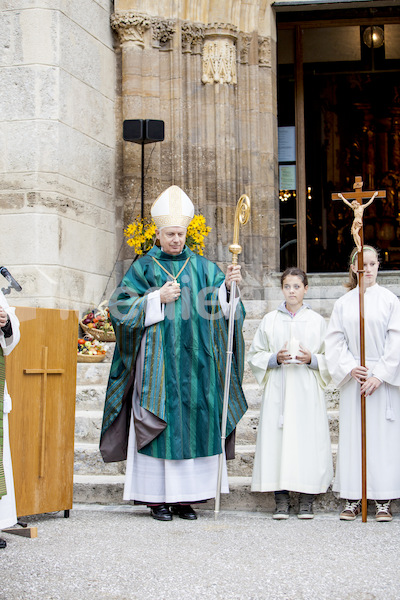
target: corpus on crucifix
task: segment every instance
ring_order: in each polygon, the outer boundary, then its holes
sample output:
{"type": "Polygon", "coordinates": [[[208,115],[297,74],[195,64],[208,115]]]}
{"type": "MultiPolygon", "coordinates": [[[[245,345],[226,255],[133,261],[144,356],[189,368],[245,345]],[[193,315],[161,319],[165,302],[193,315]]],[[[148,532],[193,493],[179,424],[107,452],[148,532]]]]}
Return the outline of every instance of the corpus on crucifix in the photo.
{"type": "Polygon", "coordinates": [[[375,191],[377,192],[362,191],[363,182],[361,177],[357,175],[353,187],[355,192],[337,193],[332,194],[332,200],[336,200],[340,199],[354,211],[354,219],[352,224],[351,231],[358,253],[362,252],[363,240],[363,214],[365,209],[373,202],[376,197],[381,198],[386,197],[386,191],[375,191]],[[370,199],[363,205],[363,199],[368,198],[370,199]]]}

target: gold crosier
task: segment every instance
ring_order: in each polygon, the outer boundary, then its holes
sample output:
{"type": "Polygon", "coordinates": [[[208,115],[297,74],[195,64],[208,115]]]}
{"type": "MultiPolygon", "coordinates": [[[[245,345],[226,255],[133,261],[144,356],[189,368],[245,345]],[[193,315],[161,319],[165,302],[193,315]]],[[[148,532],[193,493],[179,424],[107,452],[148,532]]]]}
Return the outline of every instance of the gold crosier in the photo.
{"type": "MultiPolygon", "coordinates": [[[[232,280],[230,292],[229,315],[228,329],[227,354],[222,412],[221,425],[221,453],[219,457],[217,483],[217,487],[215,501],[214,517],[217,518],[220,510],[220,502],[222,478],[223,464],[225,453],[226,432],[228,408],[230,382],[233,347],[234,325],[234,320],[236,289],[236,282],[232,280]]],[[[239,229],[240,225],[244,225],[248,222],[250,215],[250,200],[248,196],[243,193],[239,199],[236,207],[234,225],[233,242],[229,247],[229,251],[233,254],[231,263],[235,266],[238,262],[238,256],[241,252],[242,248],[239,244],[239,229]]]]}

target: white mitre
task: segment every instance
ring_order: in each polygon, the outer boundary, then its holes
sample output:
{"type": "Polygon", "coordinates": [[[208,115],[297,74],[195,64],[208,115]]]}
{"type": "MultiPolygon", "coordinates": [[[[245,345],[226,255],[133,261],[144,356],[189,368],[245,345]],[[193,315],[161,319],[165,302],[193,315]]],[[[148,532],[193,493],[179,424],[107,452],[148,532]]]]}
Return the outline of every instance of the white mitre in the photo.
{"type": "Polygon", "coordinates": [[[194,215],[194,206],[190,199],[180,187],[173,185],[168,188],[156,199],[151,208],[151,215],[156,225],[159,230],[165,227],[180,227],[187,228],[194,215]]]}

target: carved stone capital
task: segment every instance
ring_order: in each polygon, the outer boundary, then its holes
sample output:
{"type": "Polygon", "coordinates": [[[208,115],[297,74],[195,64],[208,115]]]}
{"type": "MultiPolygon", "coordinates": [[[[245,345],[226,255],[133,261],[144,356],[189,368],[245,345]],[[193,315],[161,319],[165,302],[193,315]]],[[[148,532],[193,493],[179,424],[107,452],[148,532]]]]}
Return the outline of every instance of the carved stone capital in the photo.
{"type": "Polygon", "coordinates": [[[173,36],[176,30],[176,24],[174,20],[164,20],[157,17],[152,19],[152,30],[153,46],[158,47],[164,49],[169,49],[170,47],[173,36]]]}
{"type": "Polygon", "coordinates": [[[238,29],[235,25],[227,23],[210,23],[206,26],[205,33],[206,37],[214,35],[229,37],[232,37],[235,41],[238,36],[238,29]]]}
{"type": "Polygon", "coordinates": [[[239,57],[240,63],[245,64],[247,64],[249,59],[249,50],[252,37],[251,35],[243,33],[240,33],[239,38],[239,57]]]}
{"type": "Polygon", "coordinates": [[[121,43],[131,43],[144,48],[144,34],[151,26],[151,18],[146,15],[141,14],[131,11],[124,11],[122,12],[117,12],[112,14],[110,19],[111,27],[118,35],[121,43]]]}
{"type": "Polygon", "coordinates": [[[260,36],[258,39],[258,60],[259,66],[264,67],[271,67],[271,43],[270,38],[262,37],[260,36]]]}
{"type": "Polygon", "coordinates": [[[238,35],[236,26],[230,24],[218,23],[207,24],[205,31],[205,40],[203,50],[203,70],[202,81],[204,84],[211,83],[227,83],[232,85],[237,83],[236,68],[236,42],[238,35]]]}
{"type": "Polygon", "coordinates": [[[201,46],[203,42],[204,38],[204,32],[205,28],[204,25],[199,23],[183,22],[181,29],[181,34],[182,52],[185,53],[201,54],[201,46]]]}

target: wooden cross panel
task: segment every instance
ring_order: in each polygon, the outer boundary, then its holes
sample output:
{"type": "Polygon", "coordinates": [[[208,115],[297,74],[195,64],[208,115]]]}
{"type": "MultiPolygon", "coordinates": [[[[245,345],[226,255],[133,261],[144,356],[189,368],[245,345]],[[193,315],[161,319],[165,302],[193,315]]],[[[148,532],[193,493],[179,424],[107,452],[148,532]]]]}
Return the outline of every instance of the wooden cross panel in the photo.
{"type": "Polygon", "coordinates": [[[54,309],[26,308],[18,307],[16,311],[21,327],[21,340],[6,361],[6,378],[13,405],[10,415],[10,440],[18,516],[72,509],[76,380],[78,317],[76,311],[62,311],[54,309]]]}

